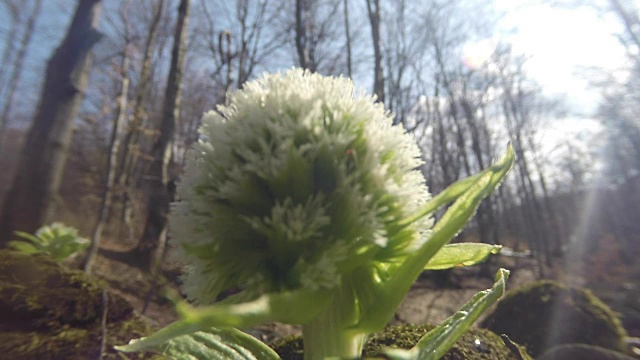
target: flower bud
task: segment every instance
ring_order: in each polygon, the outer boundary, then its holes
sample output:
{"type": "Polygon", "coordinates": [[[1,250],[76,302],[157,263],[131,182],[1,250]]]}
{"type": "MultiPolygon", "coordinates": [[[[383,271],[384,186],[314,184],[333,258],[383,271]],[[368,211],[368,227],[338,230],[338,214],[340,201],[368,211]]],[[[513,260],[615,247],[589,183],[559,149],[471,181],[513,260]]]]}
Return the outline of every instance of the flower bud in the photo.
{"type": "Polygon", "coordinates": [[[362,266],[386,266],[400,261],[424,241],[432,224],[431,217],[424,217],[408,225],[401,220],[415,213],[430,197],[419,168],[422,164],[419,148],[401,126],[392,126],[392,118],[374,98],[357,92],[349,79],[326,77],[294,68],[284,74],[264,75],[230,96],[229,103],[205,114],[200,132],[201,138],[189,152],[184,174],[178,188],[178,201],[172,205],[170,228],[177,259],[186,264],[185,291],[192,300],[201,303],[213,303],[222,290],[240,290],[253,297],[266,293],[306,288],[333,288],[340,284],[342,276],[362,266]]]}

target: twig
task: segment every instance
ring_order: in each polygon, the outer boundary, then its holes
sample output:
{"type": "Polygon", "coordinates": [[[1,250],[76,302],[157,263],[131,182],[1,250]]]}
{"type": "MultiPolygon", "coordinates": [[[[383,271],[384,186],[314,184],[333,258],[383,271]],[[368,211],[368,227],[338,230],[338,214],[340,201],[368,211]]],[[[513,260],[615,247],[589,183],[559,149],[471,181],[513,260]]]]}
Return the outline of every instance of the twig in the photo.
{"type": "Polygon", "coordinates": [[[141,312],[141,314],[145,314],[154,296],[156,295],[159,284],[159,281],[158,276],[160,276],[156,274],[154,275],[153,276],[152,281],[148,291],[146,293],[143,300],[143,306],[141,312]]]}
{"type": "Polygon", "coordinates": [[[157,258],[153,260],[151,274],[152,272],[152,281],[148,291],[147,292],[144,297],[141,313],[145,314],[153,298],[157,293],[158,287],[166,285],[166,281],[163,281],[160,277],[162,270],[162,265],[167,254],[169,248],[166,244],[166,237],[164,241],[165,244],[162,248],[159,259],[157,258]]]}
{"type": "Polygon", "coordinates": [[[98,360],[102,360],[104,354],[106,350],[107,330],[106,325],[107,321],[108,305],[108,298],[107,294],[104,289],[102,292],[102,302],[103,310],[101,322],[102,337],[101,342],[100,352],[98,360]]]}
{"type": "Polygon", "coordinates": [[[525,360],[520,351],[519,347],[505,334],[501,334],[500,336],[502,340],[505,345],[515,356],[518,360],[525,360]]]}

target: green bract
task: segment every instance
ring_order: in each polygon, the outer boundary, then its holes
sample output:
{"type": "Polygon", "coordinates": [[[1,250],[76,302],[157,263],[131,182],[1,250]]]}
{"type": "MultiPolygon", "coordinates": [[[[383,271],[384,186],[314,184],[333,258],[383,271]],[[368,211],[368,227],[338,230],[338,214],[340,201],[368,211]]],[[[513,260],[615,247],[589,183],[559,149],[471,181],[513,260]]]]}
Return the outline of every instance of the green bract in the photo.
{"type": "MultiPolygon", "coordinates": [[[[233,347],[238,354],[229,358],[243,359],[250,347],[264,356],[263,347],[237,335],[230,327],[250,327],[270,320],[303,325],[305,359],[358,358],[367,335],[386,326],[421,271],[476,264],[500,249],[487,244],[452,246],[437,254],[474,214],[480,202],[497,187],[515,161],[511,146],[501,160],[478,174],[456,182],[431,199],[419,169],[422,164],[418,147],[401,126],[392,126],[392,118],[373,97],[357,93],[349,79],[330,78],[295,69],[282,74],[266,75],[231,95],[229,104],[205,115],[200,140],[191,150],[169,221],[177,259],[186,264],[185,291],[190,299],[205,306],[195,307],[185,302],[178,303],[181,319],[150,336],[123,346],[119,350],[166,349],[169,339],[171,348],[204,349],[211,354],[233,347]],[[453,202],[434,226],[431,215],[438,209],[453,202]],[[235,295],[216,301],[226,290],[235,295]]],[[[494,288],[475,297],[442,328],[438,328],[412,353],[395,354],[401,358],[436,359],[479,315],[503,293],[507,272],[499,271],[494,288]]]]}
{"type": "Polygon", "coordinates": [[[200,303],[212,303],[221,291],[240,288],[251,298],[269,292],[300,289],[330,289],[338,287],[345,276],[361,268],[400,260],[423,243],[432,224],[431,217],[424,217],[409,226],[400,226],[398,222],[417,211],[430,198],[418,167],[422,164],[420,152],[413,139],[399,126],[392,126],[392,117],[370,96],[358,95],[349,79],[325,77],[293,69],[283,75],[268,75],[250,83],[230,97],[230,103],[204,115],[200,141],[190,153],[184,176],[178,189],[180,201],[174,204],[170,225],[180,259],[189,265],[185,279],[185,290],[190,298],[200,303]]]}

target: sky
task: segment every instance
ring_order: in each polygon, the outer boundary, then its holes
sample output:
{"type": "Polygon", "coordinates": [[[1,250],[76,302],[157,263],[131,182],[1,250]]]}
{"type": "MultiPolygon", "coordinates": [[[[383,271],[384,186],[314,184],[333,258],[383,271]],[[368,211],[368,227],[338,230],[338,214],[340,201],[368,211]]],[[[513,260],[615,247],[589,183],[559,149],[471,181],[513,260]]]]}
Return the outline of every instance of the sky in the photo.
{"type": "MultiPolygon", "coordinates": [[[[593,85],[591,69],[596,68],[611,73],[622,73],[626,60],[625,50],[615,37],[615,33],[621,30],[619,22],[611,15],[602,14],[589,7],[574,8],[551,6],[548,1],[534,0],[494,0],[498,12],[503,12],[496,41],[500,40],[511,43],[515,52],[523,54],[528,57],[526,68],[527,73],[539,82],[547,95],[561,97],[565,103],[567,114],[565,120],[553,122],[542,135],[546,152],[552,152],[570,138],[578,138],[587,139],[598,136],[601,126],[593,117],[600,100],[600,91],[593,85]]],[[[486,51],[479,46],[477,52],[486,51]]]]}
{"type": "Polygon", "coordinates": [[[516,52],[530,55],[528,67],[529,74],[540,82],[549,94],[566,95],[570,106],[578,110],[581,106],[585,114],[592,112],[598,101],[597,91],[590,86],[585,69],[591,67],[597,67],[612,71],[622,68],[625,63],[625,51],[615,37],[615,33],[620,30],[619,24],[614,17],[600,14],[592,8],[584,7],[572,9],[552,6],[543,1],[511,0],[495,0],[497,10],[506,12],[500,26],[503,37],[512,43],[516,52]],[[512,28],[517,28],[513,33],[509,33],[512,28]]]}
{"type": "MultiPolygon", "coordinates": [[[[15,104],[12,108],[12,116],[20,119],[25,126],[31,119],[34,105],[39,99],[43,65],[61,40],[70,19],[69,15],[74,12],[74,2],[67,0],[44,0],[42,4],[40,15],[36,22],[35,30],[24,62],[19,85],[20,96],[16,97],[15,104]]],[[[0,9],[0,32],[2,41],[0,41],[0,52],[4,51],[5,37],[10,35],[10,18],[3,5],[0,9]]],[[[0,99],[3,106],[5,99],[0,99]]]]}

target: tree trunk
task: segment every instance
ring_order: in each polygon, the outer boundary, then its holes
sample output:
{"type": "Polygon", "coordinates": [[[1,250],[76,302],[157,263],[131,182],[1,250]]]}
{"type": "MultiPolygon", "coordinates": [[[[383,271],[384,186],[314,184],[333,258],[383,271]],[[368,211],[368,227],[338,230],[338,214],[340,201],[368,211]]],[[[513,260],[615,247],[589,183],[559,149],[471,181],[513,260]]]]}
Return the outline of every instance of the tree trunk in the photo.
{"type": "Polygon", "coordinates": [[[48,62],[43,90],[33,123],[27,135],[19,160],[17,173],[4,204],[2,219],[0,223],[0,248],[7,243],[15,230],[25,231],[31,233],[48,221],[53,210],[54,200],[58,193],[72,137],[73,123],[88,84],[92,60],[92,47],[102,38],[97,28],[102,4],[100,0],[80,0],[67,34],[48,62]]]}
{"type": "MultiPolygon", "coordinates": [[[[219,55],[222,60],[223,66],[226,66],[226,76],[224,84],[224,90],[226,95],[228,95],[233,83],[233,78],[232,74],[233,66],[232,61],[233,57],[232,50],[231,33],[228,31],[221,31],[218,37],[218,45],[219,55]]],[[[225,105],[229,99],[225,97],[225,105]]]]}
{"type": "MultiPolygon", "coordinates": [[[[129,48],[129,37],[128,28],[126,28],[126,41],[123,52],[120,72],[122,76],[120,90],[117,99],[117,112],[114,121],[110,141],[109,152],[109,156],[107,160],[105,175],[105,181],[102,199],[98,217],[92,233],[91,244],[85,260],[84,269],[85,273],[90,273],[99,248],[103,230],[108,218],[113,196],[113,189],[115,184],[118,159],[122,137],[122,130],[127,113],[128,99],[128,95],[130,80],[128,73],[130,59],[129,48]]],[[[123,17],[126,17],[125,12],[123,12],[123,17]]],[[[126,23],[125,27],[129,26],[126,23]]]]}
{"type": "Polygon", "coordinates": [[[346,40],[347,72],[347,76],[352,79],[352,45],[349,18],[350,15],[348,5],[348,0],[343,1],[344,18],[345,34],[346,40]]]}
{"type": "Polygon", "coordinates": [[[534,165],[539,177],[539,181],[542,194],[543,208],[542,217],[545,222],[543,227],[548,228],[547,234],[549,234],[553,247],[548,255],[551,259],[558,256],[562,253],[562,245],[563,247],[559,218],[555,207],[551,201],[551,196],[547,186],[545,173],[542,165],[542,161],[539,157],[539,150],[535,145],[533,140],[531,134],[526,134],[528,145],[532,154],[534,165]]]}
{"type": "Polygon", "coordinates": [[[127,240],[134,241],[133,220],[134,213],[133,206],[133,186],[135,182],[133,173],[136,166],[139,152],[137,148],[141,128],[147,115],[145,109],[152,79],[152,62],[156,44],[159,25],[162,17],[164,6],[164,0],[160,0],[157,4],[154,10],[152,20],[145,40],[143,56],[138,85],[135,92],[132,106],[133,110],[132,119],[122,145],[123,153],[121,157],[118,181],[118,188],[122,189],[122,212],[121,216],[127,232],[127,240]]]}
{"type": "MultiPolygon", "coordinates": [[[[240,24],[240,47],[238,57],[237,88],[241,88],[242,84],[246,81],[245,69],[249,54],[247,33],[248,33],[247,19],[249,14],[249,1],[238,1],[236,7],[236,16],[240,24]]],[[[231,60],[229,63],[229,68],[231,68],[231,60]]]]}
{"type": "Polygon", "coordinates": [[[300,67],[314,71],[316,70],[313,65],[314,63],[310,57],[309,48],[310,43],[308,31],[309,11],[308,0],[296,0],[295,7],[295,43],[300,67]]]}
{"type": "Polygon", "coordinates": [[[185,60],[190,0],[181,0],[178,9],[178,17],[177,24],[175,29],[171,63],[165,96],[160,132],[160,136],[154,145],[152,151],[154,159],[150,167],[145,188],[149,190],[148,215],[143,234],[136,248],[132,249],[132,254],[141,268],[150,269],[154,266],[155,253],[161,253],[166,243],[167,227],[167,217],[174,190],[173,180],[169,174],[172,159],[173,141],[176,123],[179,118],[179,110],[181,98],[181,82],[185,60]]]}
{"type": "Polygon", "coordinates": [[[543,222],[541,219],[541,210],[536,197],[536,192],[531,179],[531,173],[527,164],[523,146],[521,133],[522,129],[517,123],[518,110],[513,98],[510,87],[508,84],[505,88],[505,96],[504,113],[507,123],[507,127],[514,147],[516,158],[515,168],[518,172],[520,187],[518,191],[522,197],[521,207],[527,228],[527,235],[529,239],[530,246],[535,253],[538,268],[538,274],[540,278],[545,278],[545,273],[543,261],[548,255],[548,243],[544,232],[545,230],[543,222]]]}
{"type": "Polygon", "coordinates": [[[33,10],[27,21],[26,28],[20,43],[20,46],[12,67],[13,71],[9,82],[5,103],[0,118],[0,152],[1,152],[4,141],[5,134],[15,95],[22,71],[24,62],[31,39],[34,32],[35,24],[40,12],[42,5],[42,0],[36,0],[33,10]]]}
{"type": "Polygon", "coordinates": [[[382,53],[380,33],[380,0],[367,0],[367,9],[371,27],[373,48],[374,52],[374,85],[373,89],[374,93],[377,97],[377,101],[383,103],[385,102],[384,86],[384,78],[382,66],[382,53]]]}

